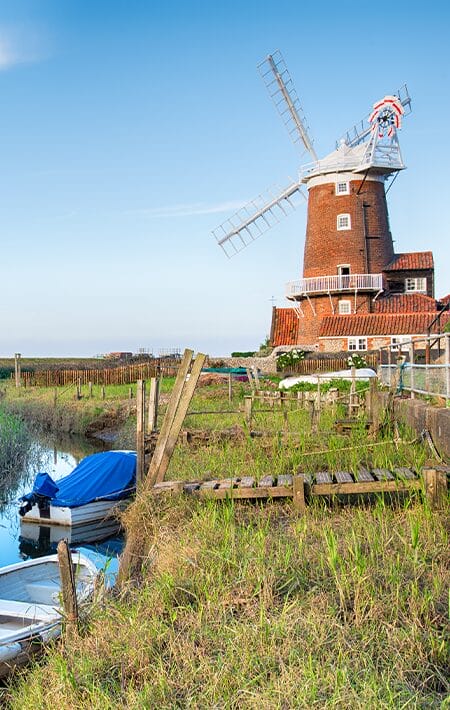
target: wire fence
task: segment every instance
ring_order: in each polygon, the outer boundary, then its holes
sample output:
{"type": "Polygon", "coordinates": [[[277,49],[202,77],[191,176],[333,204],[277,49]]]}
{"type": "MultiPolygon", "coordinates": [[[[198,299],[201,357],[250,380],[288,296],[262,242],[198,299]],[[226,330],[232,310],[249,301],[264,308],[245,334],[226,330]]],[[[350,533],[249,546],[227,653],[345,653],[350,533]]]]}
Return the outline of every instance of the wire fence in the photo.
{"type": "Polygon", "coordinates": [[[423,337],[402,343],[400,349],[397,343],[380,349],[379,376],[381,383],[389,387],[397,386],[400,391],[404,390],[409,392],[432,396],[438,396],[450,401],[450,334],[446,333],[438,336],[423,337]],[[418,362],[419,359],[426,362],[418,362]]]}

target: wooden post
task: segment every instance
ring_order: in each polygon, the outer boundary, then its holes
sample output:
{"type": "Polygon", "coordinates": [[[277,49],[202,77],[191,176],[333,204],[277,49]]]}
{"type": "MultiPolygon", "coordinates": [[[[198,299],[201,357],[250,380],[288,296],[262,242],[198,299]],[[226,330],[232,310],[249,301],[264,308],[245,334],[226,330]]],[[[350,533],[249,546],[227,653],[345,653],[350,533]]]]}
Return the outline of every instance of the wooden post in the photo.
{"type": "Polygon", "coordinates": [[[280,392],[280,407],[283,417],[283,421],[285,430],[288,430],[288,413],[286,405],[286,393],[283,389],[280,392]]]}
{"type": "Polygon", "coordinates": [[[246,372],[249,384],[250,384],[250,386],[252,394],[254,394],[255,390],[254,382],[253,377],[252,370],[251,372],[250,368],[246,368],[246,372]]]}
{"type": "Polygon", "coordinates": [[[56,386],[54,389],[53,399],[53,403],[56,408],[57,403],[57,399],[58,391],[56,386]]]}
{"type": "Polygon", "coordinates": [[[102,400],[105,400],[105,386],[102,386],[101,389],[101,396],[102,400]]]}
{"type": "Polygon", "coordinates": [[[145,448],[144,440],[145,422],[145,380],[137,380],[136,403],[136,450],[137,454],[136,473],[136,485],[138,491],[141,486],[144,476],[145,448]]]}
{"type": "Polygon", "coordinates": [[[67,636],[76,634],[78,630],[78,606],[77,601],[74,568],[72,556],[66,539],[59,541],[57,549],[61,585],[61,591],[66,629],[67,636]]]}
{"type": "Polygon", "coordinates": [[[447,333],[445,336],[445,365],[446,371],[445,369],[446,375],[446,395],[447,401],[450,400],[450,334],[447,333]]]}
{"type": "Polygon", "coordinates": [[[440,509],[445,507],[447,498],[447,472],[429,468],[423,470],[425,489],[425,494],[431,509],[434,510],[440,509]]]}
{"type": "Polygon", "coordinates": [[[302,513],[306,511],[305,496],[305,479],[304,474],[299,474],[293,477],[293,503],[294,507],[297,511],[302,513]]]}
{"type": "Polygon", "coordinates": [[[256,391],[259,391],[260,387],[259,377],[257,367],[255,366],[252,367],[252,372],[254,380],[255,386],[256,391]]]}
{"type": "Polygon", "coordinates": [[[356,400],[356,368],[352,365],[351,372],[351,385],[349,401],[349,416],[352,417],[357,413],[356,400]]]}
{"type": "Polygon", "coordinates": [[[414,399],[415,397],[414,386],[415,382],[414,371],[414,342],[412,341],[409,347],[410,365],[410,398],[414,399]]]}
{"type": "Polygon", "coordinates": [[[151,433],[157,430],[157,423],[159,400],[159,381],[156,377],[152,377],[150,381],[150,386],[149,401],[148,412],[147,433],[151,433]]]}
{"type": "Polygon", "coordinates": [[[128,391],[129,396],[129,400],[131,400],[133,397],[133,393],[131,385],[129,388],[129,393],[128,391]]]}
{"type": "Polygon", "coordinates": [[[320,377],[320,373],[317,373],[317,414],[318,418],[320,418],[321,404],[321,400],[320,377]]]}
{"type": "Polygon", "coordinates": [[[92,398],[93,396],[93,386],[92,381],[89,381],[88,385],[89,393],[89,398],[92,398]]]}
{"type": "Polygon", "coordinates": [[[249,431],[251,431],[252,423],[253,396],[244,396],[244,405],[245,421],[249,431]]]}
{"type": "Polygon", "coordinates": [[[21,386],[21,353],[15,353],[15,387],[17,388],[21,386]]]}
{"type": "Polygon", "coordinates": [[[228,375],[228,399],[231,404],[232,401],[232,376],[231,371],[228,375]]]}
{"type": "Polygon", "coordinates": [[[81,399],[82,395],[82,389],[81,378],[80,376],[77,380],[77,399],[81,399]]]}
{"type": "Polygon", "coordinates": [[[374,406],[376,394],[377,386],[377,379],[373,377],[369,381],[369,388],[366,394],[366,411],[369,422],[373,425],[374,419],[374,406]]]}

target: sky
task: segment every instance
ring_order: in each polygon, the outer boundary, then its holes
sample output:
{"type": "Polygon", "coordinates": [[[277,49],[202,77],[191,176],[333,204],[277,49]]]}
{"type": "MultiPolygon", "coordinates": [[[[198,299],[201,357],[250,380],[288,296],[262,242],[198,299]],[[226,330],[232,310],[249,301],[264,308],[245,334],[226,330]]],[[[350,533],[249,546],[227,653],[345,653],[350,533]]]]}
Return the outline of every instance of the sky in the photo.
{"type": "Polygon", "coordinates": [[[444,1],[375,3],[238,0],[200,2],[196,0],[0,0],[0,355],[5,356],[88,356],[109,351],[190,347],[214,355],[258,348],[270,330],[271,305],[284,306],[284,284],[301,276],[306,210],[302,207],[231,260],[226,258],[210,232],[243,204],[269,188],[285,187],[307,160],[291,142],[257,71],[257,63],[280,48],[295,84],[319,155],[328,154],[344,131],[368,113],[373,103],[406,82],[413,101],[413,112],[406,118],[399,138],[406,166],[387,194],[395,251],[434,250],[437,298],[450,292],[448,182],[449,49],[450,5],[444,1]]]}

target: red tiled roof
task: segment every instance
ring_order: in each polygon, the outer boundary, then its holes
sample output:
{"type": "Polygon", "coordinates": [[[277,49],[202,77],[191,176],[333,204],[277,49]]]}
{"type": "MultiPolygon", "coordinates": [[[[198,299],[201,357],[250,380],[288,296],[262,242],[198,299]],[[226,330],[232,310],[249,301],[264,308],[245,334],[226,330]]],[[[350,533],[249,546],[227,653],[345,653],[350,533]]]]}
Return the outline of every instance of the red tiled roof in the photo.
{"type": "MultiPolygon", "coordinates": [[[[391,335],[417,335],[426,334],[428,326],[438,312],[420,313],[380,313],[345,315],[327,316],[322,320],[319,337],[360,336],[391,335]]],[[[441,328],[450,320],[450,313],[444,313],[441,318],[441,328]]],[[[438,332],[438,323],[432,327],[432,332],[438,332]]]]}
{"type": "Polygon", "coordinates": [[[386,271],[413,270],[424,270],[433,269],[434,267],[433,253],[430,250],[425,252],[417,252],[396,254],[391,263],[383,270],[386,271]]]}
{"type": "Polygon", "coordinates": [[[298,317],[293,308],[274,308],[272,316],[271,341],[272,346],[275,347],[279,345],[294,345],[297,343],[298,329],[298,317]]]}
{"type": "Polygon", "coordinates": [[[447,295],[439,299],[439,302],[445,304],[445,305],[449,303],[450,301],[450,294],[447,295]]]}
{"type": "Polygon", "coordinates": [[[379,298],[374,301],[374,311],[377,313],[402,313],[435,312],[437,309],[436,300],[424,294],[413,293],[407,294],[394,294],[379,298]]]}

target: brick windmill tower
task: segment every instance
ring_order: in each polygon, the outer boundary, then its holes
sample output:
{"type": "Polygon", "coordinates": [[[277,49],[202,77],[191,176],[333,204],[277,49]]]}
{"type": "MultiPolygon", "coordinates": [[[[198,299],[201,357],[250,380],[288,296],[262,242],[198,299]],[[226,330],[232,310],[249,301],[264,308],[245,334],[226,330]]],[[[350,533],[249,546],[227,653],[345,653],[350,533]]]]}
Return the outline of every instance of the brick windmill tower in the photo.
{"type": "MultiPolygon", "coordinates": [[[[232,256],[269,229],[301,201],[307,201],[308,215],[304,251],[303,278],[287,283],[286,296],[293,305],[289,308],[273,308],[271,344],[294,344],[317,347],[325,326],[331,321],[336,326],[340,316],[347,316],[342,328],[349,337],[364,315],[375,315],[365,328],[382,329],[379,313],[431,312],[439,309],[433,297],[433,262],[431,252],[395,255],[389,224],[385,186],[404,166],[398,139],[402,118],[411,111],[411,101],[405,85],[394,95],[386,96],[375,104],[371,114],[345,134],[333,152],[320,160],[316,153],[299,100],[281,53],[277,52],[267,57],[259,67],[262,77],[294,143],[310,156],[312,162],[302,166],[298,179],[278,194],[262,196],[251,202],[212,232],[227,256],[232,256]],[[414,298],[394,298],[400,294],[414,298]]],[[[367,349],[367,337],[364,347],[338,346],[344,349],[367,349]]],[[[399,333],[417,326],[409,323],[400,328],[399,333]]],[[[399,326],[393,321],[388,330],[399,326]]]]}

